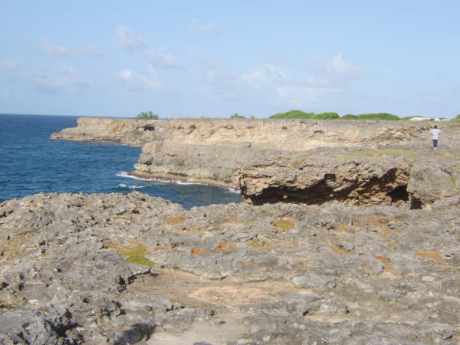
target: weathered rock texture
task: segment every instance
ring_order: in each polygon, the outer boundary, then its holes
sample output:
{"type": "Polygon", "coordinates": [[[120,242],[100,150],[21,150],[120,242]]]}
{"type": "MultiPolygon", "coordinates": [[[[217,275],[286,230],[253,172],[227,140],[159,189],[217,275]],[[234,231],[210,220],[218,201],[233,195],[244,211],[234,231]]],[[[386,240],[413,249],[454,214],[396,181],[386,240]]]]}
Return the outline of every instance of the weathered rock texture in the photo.
{"type": "Polygon", "coordinates": [[[181,180],[240,189],[245,198],[255,203],[288,201],[316,204],[337,200],[356,205],[369,204],[394,204],[410,206],[416,208],[427,207],[437,200],[459,194],[460,156],[457,152],[460,145],[460,125],[454,123],[442,124],[441,150],[432,153],[429,131],[432,125],[428,123],[370,121],[301,121],[245,120],[123,120],[80,118],[77,128],[67,129],[52,136],[57,139],[82,140],[110,140],[133,145],[143,145],[143,151],[133,174],[141,177],[168,180],[181,180]]]}
{"type": "Polygon", "coordinates": [[[216,145],[250,143],[255,144],[262,148],[292,151],[304,151],[312,148],[323,147],[360,146],[364,144],[371,146],[389,144],[397,142],[411,143],[424,135],[431,125],[426,123],[419,123],[384,121],[324,121],[298,120],[259,120],[189,119],[167,120],[114,119],[106,118],[80,118],[75,128],[65,129],[51,136],[55,139],[61,139],[83,141],[111,141],[134,145],[141,145],[148,142],[159,140],[163,140],[190,145],[216,145]]]}
{"type": "MultiPolygon", "coordinates": [[[[320,206],[311,206],[280,203],[255,206],[243,203],[196,208],[186,211],[177,205],[138,193],[95,195],[48,194],[0,203],[0,344],[29,344],[40,345],[63,344],[210,344],[215,345],[268,344],[279,345],[348,344],[456,345],[460,342],[460,238],[459,197],[453,197],[434,203],[431,210],[411,210],[387,206],[351,207],[338,203],[320,206]]],[[[405,176],[396,174],[396,183],[405,176]]]]}

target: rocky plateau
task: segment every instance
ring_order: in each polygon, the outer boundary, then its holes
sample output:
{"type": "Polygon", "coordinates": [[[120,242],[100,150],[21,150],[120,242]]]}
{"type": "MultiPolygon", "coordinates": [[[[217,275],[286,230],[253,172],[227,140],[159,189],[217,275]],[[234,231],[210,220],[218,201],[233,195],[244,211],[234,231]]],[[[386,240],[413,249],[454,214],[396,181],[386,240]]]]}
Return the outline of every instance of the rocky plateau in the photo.
{"type": "Polygon", "coordinates": [[[125,194],[39,194],[0,203],[0,345],[28,345],[127,344],[192,345],[460,345],[460,158],[456,150],[460,144],[460,125],[452,123],[443,124],[440,150],[430,150],[430,123],[393,122],[228,120],[125,120],[81,118],[76,127],[53,134],[54,140],[111,141],[144,148],[132,174],[149,179],[182,180],[240,189],[247,202],[185,209],[176,204],[136,192],[125,194]]]}
{"type": "Polygon", "coordinates": [[[129,194],[42,194],[1,203],[0,211],[0,344],[163,344],[217,345],[268,344],[346,344],[351,345],[382,344],[427,345],[460,343],[460,240],[459,198],[455,197],[435,202],[430,209],[413,210],[391,206],[356,207],[334,202],[322,206],[284,203],[253,205],[246,203],[209,206],[187,210],[163,200],[136,192],[129,194]]]}

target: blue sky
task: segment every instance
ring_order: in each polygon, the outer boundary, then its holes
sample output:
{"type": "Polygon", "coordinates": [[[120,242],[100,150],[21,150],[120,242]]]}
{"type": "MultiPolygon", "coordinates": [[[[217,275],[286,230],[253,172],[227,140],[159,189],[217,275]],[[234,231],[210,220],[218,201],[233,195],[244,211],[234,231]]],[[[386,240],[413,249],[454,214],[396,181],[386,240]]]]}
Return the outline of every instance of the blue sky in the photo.
{"type": "Polygon", "coordinates": [[[356,1],[244,0],[222,1],[86,0],[43,0],[34,2],[23,0],[0,0],[2,19],[0,34],[0,113],[15,113],[126,116],[150,110],[164,117],[191,116],[228,116],[235,113],[265,117],[277,112],[298,109],[315,112],[336,111],[340,113],[391,112],[403,115],[427,115],[450,116],[460,113],[460,1],[356,1]]]}

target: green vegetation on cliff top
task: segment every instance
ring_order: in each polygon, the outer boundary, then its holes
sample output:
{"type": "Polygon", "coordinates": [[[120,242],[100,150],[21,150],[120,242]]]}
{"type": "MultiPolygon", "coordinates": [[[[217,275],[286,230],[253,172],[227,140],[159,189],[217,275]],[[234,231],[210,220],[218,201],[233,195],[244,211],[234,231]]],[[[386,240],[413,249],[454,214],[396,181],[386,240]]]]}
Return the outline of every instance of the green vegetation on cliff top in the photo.
{"type": "Polygon", "coordinates": [[[332,112],[321,113],[317,114],[313,113],[307,113],[300,110],[294,110],[287,112],[283,113],[279,113],[272,116],[269,118],[276,119],[311,119],[315,120],[332,119],[339,119],[340,117],[338,113],[332,112]]]}
{"type": "Polygon", "coordinates": [[[246,119],[246,117],[241,115],[237,113],[235,113],[229,117],[232,119],[246,119]]]}
{"type": "Polygon", "coordinates": [[[158,120],[160,116],[150,111],[148,112],[143,112],[139,113],[136,117],[140,119],[149,119],[158,120]]]}
{"type": "Polygon", "coordinates": [[[388,113],[369,113],[356,115],[350,114],[345,115],[341,116],[337,113],[333,112],[313,113],[309,113],[298,110],[293,110],[288,112],[282,113],[278,113],[270,117],[272,119],[300,119],[323,120],[333,120],[337,119],[354,120],[402,120],[399,116],[388,113]]]}

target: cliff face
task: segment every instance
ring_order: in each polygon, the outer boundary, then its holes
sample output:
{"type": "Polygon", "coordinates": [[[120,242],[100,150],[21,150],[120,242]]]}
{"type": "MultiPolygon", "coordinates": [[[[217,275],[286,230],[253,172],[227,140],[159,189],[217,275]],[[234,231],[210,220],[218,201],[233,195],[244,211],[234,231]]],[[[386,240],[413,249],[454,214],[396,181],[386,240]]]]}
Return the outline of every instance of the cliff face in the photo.
{"type": "Polygon", "coordinates": [[[387,122],[332,121],[293,121],[271,120],[222,120],[200,119],[168,120],[110,119],[102,118],[80,118],[75,128],[66,129],[52,135],[53,139],[88,141],[102,140],[119,142],[127,144],[136,145],[158,140],[165,140],[190,145],[211,145],[252,143],[262,148],[295,151],[302,151],[318,147],[356,146],[364,144],[372,146],[392,143],[400,141],[409,142],[415,139],[428,130],[428,126],[419,124],[387,122]]]}
{"type": "Polygon", "coordinates": [[[76,128],[67,129],[53,135],[54,139],[83,140],[108,140],[144,147],[133,174],[141,177],[175,181],[179,180],[216,185],[240,189],[245,198],[255,203],[287,201],[311,204],[337,200],[352,204],[403,204],[422,207],[442,198],[458,194],[460,162],[456,149],[460,144],[460,126],[453,124],[444,124],[440,151],[432,152],[430,148],[430,125],[426,123],[394,122],[323,121],[223,120],[138,120],[80,119],[76,128]]]}

